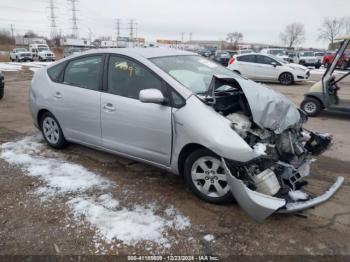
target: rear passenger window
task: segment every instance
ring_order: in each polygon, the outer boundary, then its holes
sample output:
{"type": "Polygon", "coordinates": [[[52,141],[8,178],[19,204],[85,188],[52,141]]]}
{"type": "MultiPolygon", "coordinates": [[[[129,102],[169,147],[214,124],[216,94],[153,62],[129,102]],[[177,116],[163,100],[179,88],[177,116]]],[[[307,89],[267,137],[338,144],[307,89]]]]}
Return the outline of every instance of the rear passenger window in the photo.
{"type": "Polygon", "coordinates": [[[253,63],[257,62],[255,60],[255,55],[243,55],[245,56],[241,56],[237,57],[237,60],[243,62],[249,62],[253,63]]]}
{"type": "Polygon", "coordinates": [[[61,63],[52,67],[47,70],[49,76],[52,81],[57,82],[62,82],[63,71],[65,67],[66,63],[64,62],[65,63],[61,63]]]}
{"type": "Polygon", "coordinates": [[[139,94],[141,90],[146,89],[158,89],[164,94],[161,80],[143,66],[130,60],[126,58],[122,57],[111,56],[109,61],[108,74],[108,93],[118,95],[135,99],[139,99],[139,94]]]}
{"type": "Polygon", "coordinates": [[[102,56],[90,56],[70,61],[65,71],[64,80],[64,84],[72,85],[92,90],[98,90],[99,88],[100,73],[102,62],[102,56]]]}

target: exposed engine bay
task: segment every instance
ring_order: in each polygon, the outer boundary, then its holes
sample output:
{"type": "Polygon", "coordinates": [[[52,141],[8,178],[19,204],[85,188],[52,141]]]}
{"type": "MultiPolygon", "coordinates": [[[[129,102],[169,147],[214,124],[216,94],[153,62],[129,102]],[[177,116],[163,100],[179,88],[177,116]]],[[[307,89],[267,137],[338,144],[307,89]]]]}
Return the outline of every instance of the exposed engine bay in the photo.
{"type": "Polygon", "coordinates": [[[312,196],[301,190],[308,183],[303,179],[310,175],[310,164],[314,161],[313,156],[317,156],[326,150],[331,143],[332,139],[331,135],[317,133],[304,129],[303,125],[307,120],[306,115],[289,102],[283,101],[283,105],[278,101],[273,105],[270,93],[266,103],[262,101],[256,101],[262,110],[271,111],[274,113],[259,114],[254,115],[254,111],[251,107],[256,105],[248,102],[253,97],[248,97],[237,81],[227,81],[214,77],[213,82],[214,87],[209,95],[205,98],[207,103],[211,104],[216,111],[231,121],[231,127],[256,153],[257,157],[247,162],[243,163],[228,159],[223,159],[226,170],[229,174],[228,178],[232,193],[240,204],[257,208],[246,212],[256,220],[260,222],[276,210],[284,208],[300,202],[314,201],[312,196]],[[249,190],[246,197],[255,197],[250,193],[255,192],[265,195],[268,201],[276,200],[276,207],[271,207],[271,211],[262,210],[262,216],[255,216],[254,212],[259,212],[262,199],[255,201],[259,203],[251,203],[245,199],[240,201],[241,193],[237,198],[238,193],[233,191],[240,191],[239,182],[249,190]],[[283,127],[280,123],[284,113],[286,119],[291,111],[290,125],[283,127]],[[269,119],[257,118],[263,115],[272,118],[273,122],[269,119]],[[295,117],[295,112],[298,112],[299,116],[295,117]],[[274,112],[280,108],[281,112],[274,112]],[[268,127],[264,127],[265,122],[268,127]]]}

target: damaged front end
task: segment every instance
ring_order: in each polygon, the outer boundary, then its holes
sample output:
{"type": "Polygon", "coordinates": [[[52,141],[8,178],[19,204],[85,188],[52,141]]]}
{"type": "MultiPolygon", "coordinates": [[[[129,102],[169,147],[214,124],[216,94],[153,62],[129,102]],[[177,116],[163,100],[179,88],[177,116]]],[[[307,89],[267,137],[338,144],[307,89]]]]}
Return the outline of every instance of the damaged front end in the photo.
{"type": "Polygon", "coordinates": [[[321,134],[308,131],[302,127],[306,120],[304,113],[285,97],[264,86],[248,80],[214,76],[207,95],[204,99],[207,103],[212,105],[216,111],[231,121],[232,128],[252,149],[256,154],[256,158],[244,163],[235,161],[231,159],[222,158],[222,162],[232,194],[240,205],[252,219],[260,223],[274,212],[287,213],[300,211],[325,202],[338,190],[345,178],[339,176],[335,183],[322,195],[314,198],[301,189],[308,183],[303,179],[310,175],[310,165],[314,161],[313,156],[319,155],[328,148],[331,143],[332,137],[328,134],[321,134]]]}

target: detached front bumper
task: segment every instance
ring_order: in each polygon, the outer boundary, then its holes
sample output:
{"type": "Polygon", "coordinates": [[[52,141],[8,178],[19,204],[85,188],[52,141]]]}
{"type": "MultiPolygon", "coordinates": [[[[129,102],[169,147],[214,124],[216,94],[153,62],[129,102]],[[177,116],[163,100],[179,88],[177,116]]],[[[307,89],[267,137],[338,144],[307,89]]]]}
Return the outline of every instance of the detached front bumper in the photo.
{"type": "Polygon", "coordinates": [[[238,179],[232,175],[224,159],[222,158],[223,165],[231,191],[236,200],[243,210],[255,221],[260,223],[264,221],[267,217],[276,212],[279,213],[291,213],[301,211],[320,204],[325,202],[332,197],[339,188],[344,181],[344,177],[338,177],[335,183],[322,195],[306,201],[298,201],[289,203],[284,199],[271,196],[267,195],[254,191],[250,189],[244,184],[242,180],[238,179]]]}

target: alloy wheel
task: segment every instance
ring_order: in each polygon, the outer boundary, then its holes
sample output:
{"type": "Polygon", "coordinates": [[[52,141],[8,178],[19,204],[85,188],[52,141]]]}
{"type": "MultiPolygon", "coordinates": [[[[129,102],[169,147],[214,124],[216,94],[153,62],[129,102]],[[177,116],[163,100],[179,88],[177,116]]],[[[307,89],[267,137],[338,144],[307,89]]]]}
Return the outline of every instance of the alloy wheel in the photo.
{"type": "Polygon", "coordinates": [[[198,159],[193,163],[191,170],[191,176],[193,183],[198,190],[202,193],[207,196],[216,198],[217,197],[221,197],[227,194],[230,189],[226,179],[226,175],[220,160],[214,157],[209,156],[205,156],[198,159]]]}
{"type": "Polygon", "coordinates": [[[287,73],[283,73],[280,77],[280,81],[282,84],[287,85],[292,84],[293,80],[293,78],[291,74],[287,73]]]}
{"type": "Polygon", "coordinates": [[[49,143],[53,144],[57,144],[59,140],[60,133],[59,131],[59,127],[55,119],[49,116],[47,116],[43,121],[43,132],[46,139],[47,139],[49,143]]]}
{"type": "Polygon", "coordinates": [[[314,102],[310,101],[308,102],[306,102],[303,107],[304,111],[309,114],[313,114],[317,109],[317,105],[314,102]]]}

